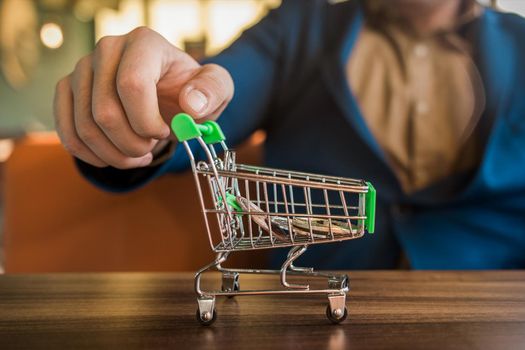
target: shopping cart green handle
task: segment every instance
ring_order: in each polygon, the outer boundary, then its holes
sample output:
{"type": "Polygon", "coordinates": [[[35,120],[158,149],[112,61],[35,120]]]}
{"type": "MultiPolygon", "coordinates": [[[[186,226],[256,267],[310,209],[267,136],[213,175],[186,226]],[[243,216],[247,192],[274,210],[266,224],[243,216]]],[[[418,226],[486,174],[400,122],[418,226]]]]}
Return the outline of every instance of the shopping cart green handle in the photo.
{"type": "Polygon", "coordinates": [[[375,229],[375,221],[376,199],[376,191],[374,187],[371,183],[367,181],[366,183],[368,186],[368,191],[365,198],[365,213],[366,217],[365,222],[365,227],[368,233],[370,234],[374,233],[375,229]]]}
{"type": "Polygon", "coordinates": [[[178,140],[182,142],[201,137],[206,144],[213,144],[221,142],[225,140],[225,137],[219,125],[213,121],[207,121],[201,124],[197,124],[191,116],[185,113],[179,113],[173,117],[171,124],[171,128],[178,140]]]}

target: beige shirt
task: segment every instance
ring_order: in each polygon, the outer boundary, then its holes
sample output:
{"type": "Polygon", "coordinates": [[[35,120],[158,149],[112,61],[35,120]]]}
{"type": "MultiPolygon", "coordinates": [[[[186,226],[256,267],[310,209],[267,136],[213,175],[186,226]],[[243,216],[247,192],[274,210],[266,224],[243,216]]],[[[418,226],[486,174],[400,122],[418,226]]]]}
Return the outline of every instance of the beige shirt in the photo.
{"type": "MultiPolygon", "coordinates": [[[[473,168],[479,161],[481,151],[473,131],[484,107],[485,99],[480,76],[471,57],[471,48],[466,41],[459,36],[456,29],[421,37],[390,24],[378,28],[368,23],[363,28],[347,63],[347,78],[351,89],[359,104],[367,125],[383,150],[404,191],[410,193],[432,184],[450,175],[473,168]]],[[[479,15],[478,11],[469,13],[469,20],[473,18],[472,14],[479,15]]],[[[470,10],[481,10],[481,6],[470,10]]]]}

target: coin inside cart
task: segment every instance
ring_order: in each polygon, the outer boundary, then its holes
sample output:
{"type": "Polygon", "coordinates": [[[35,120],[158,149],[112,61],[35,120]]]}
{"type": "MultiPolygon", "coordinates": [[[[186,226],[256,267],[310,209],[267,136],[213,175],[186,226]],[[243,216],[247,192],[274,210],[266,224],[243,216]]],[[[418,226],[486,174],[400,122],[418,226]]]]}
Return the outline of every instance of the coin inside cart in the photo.
{"type": "Polygon", "coordinates": [[[334,234],[350,234],[352,231],[350,226],[345,222],[339,220],[331,219],[331,226],[330,224],[330,220],[326,219],[318,219],[298,218],[294,218],[292,221],[293,226],[302,230],[307,231],[308,234],[310,230],[310,225],[314,233],[319,233],[321,232],[326,233],[330,233],[330,229],[334,234]]]}
{"type": "MultiPolygon", "coordinates": [[[[278,216],[276,217],[272,217],[272,224],[276,224],[277,225],[284,231],[288,233],[289,233],[289,226],[288,219],[284,217],[280,217],[278,216]]],[[[293,225],[293,219],[290,219],[290,223],[292,227],[293,232],[296,234],[304,236],[310,236],[310,232],[305,230],[299,229],[298,227],[294,226],[293,225]]],[[[324,233],[320,234],[313,232],[314,239],[315,238],[325,238],[328,236],[324,233]]]]}
{"type": "MultiPolygon", "coordinates": [[[[271,230],[269,229],[268,224],[268,218],[266,214],[259,215],[251,214],[250,216],[252,220],[260,227],[267,232],[272,232],[278,239],[283,240],[288,240],[288,231],[283,229],[282,227],[274,222],[270,218],[271,230]]],[[[264,213],[264,211],[255,204],[247,199],[240,196],[236,196],[237,202],[244,212],[259,212],[264,213]]]]}

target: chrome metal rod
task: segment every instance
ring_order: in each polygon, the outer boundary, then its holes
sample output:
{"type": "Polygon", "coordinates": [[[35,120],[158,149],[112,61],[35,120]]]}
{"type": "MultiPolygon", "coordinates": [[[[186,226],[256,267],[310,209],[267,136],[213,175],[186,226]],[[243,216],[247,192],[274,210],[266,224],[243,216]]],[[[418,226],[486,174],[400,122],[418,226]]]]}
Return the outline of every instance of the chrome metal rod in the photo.
{"type": "Polygon", "coordinates": [[[219,296],[235,296],[258,295],[266,295],[299,294],[322,294],[343,293],[347,293],[349,289],[347,288],[340,289],[295,289],[273,290],[248,290],[232,292],[213,291],[209,291],[202,295],[219,296]]]}
{"type": "Polygon", "coordinates": [[[309,289],[309,285],[293,284],[287,281],[286,275],[291,264],[301,255],[307,250],[307,244],[302,246],[294,246],[288,254],[288,257],[281,267],[281,274],[280,272],[281,279],[281,283],[284,287],[292,289],[309,289]]]}
{"type": "MultiPolygon", "coordinates": [[[[346,185],[344,184],[338,185],[334,183],[323,183],[309,179],[305,180],[299,179],[293,179],[274,177],[270,175],[264,175],[253,173],[236,172],[224,170],[219,170],[219,174],[224,177],[235,177],[241,180],[247,179],[253,181],[263,181],[267,183],[272,183],[299,186],[308,186],[312,188],[320,189],[339,190],[343,190],[358,193],[368,193],[368,185],[346,185]]],[[[206,174],[212,173],[208,170],[197,170],[201,173],[206,174]]]]}
{"type": "Polygon", "coordinates": [[[203,293],[200,287],[200,280],[203,273],[208,270],[214,267],[220,266],[220,264],[226,260],[229,254],[229,252],[224,252],[226,253],[219,253],[214,261],[200,269],[195,275],[194,283],[194,287],[196,294],[200,297],[205,296],[203,295],[208,295],[207,293],[203,293]]]}

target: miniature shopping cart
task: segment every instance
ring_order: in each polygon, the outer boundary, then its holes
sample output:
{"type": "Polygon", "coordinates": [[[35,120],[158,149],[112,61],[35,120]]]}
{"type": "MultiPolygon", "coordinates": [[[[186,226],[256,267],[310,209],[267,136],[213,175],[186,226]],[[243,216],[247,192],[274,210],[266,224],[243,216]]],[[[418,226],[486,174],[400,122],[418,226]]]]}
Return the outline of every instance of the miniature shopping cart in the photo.
{"type": "Polygon", "coordinates": [[[293,263],[310,245],[343,241],[362,237],[365,232],[373,233],[375,216],[375,189],[370,183],[360,180],[251,166],[236,163],[235,153],[227,148],[224,136],[218,124],[210,120],[198,125],[188,114],[177,114],[172,121],[172,130],[187,151],[194,176],[196,187],[211,248],[217,254],[215,260],[198,271],[195,276],[195,288],[198,303],[197,318],[202,325],[209,325],[216,320],[215,300],[217,296],[231,296],[277,294],[326,294],[329,301],[326,312],[328,319],[334,323],[342,322],[348,316],[345,303],[349,285],[348,276],[316,272],[312,268],[296,267],[293,263]],[[221,266],[232,252],[240,251],[277,248],[290,247],[286,258],[279,270],[235,269],[221,266]],[[273,290],[240,290],[239,274],[280,274],[281,289],[273,290]],[[201,275],[212,268],[222,273],[222,291],[205,291],[201,289],[201,275]],[[323,289],[311,289],[309,285],[289,282],[289,275],[299,276],[303,278],[326,278],[329,285],[323,289]],[[199,152],[202,147],[205,160],[197,161],[194,154],[199,152]],[[191,140],[197,140],[193,152],[190,144],[191,140]]]}

